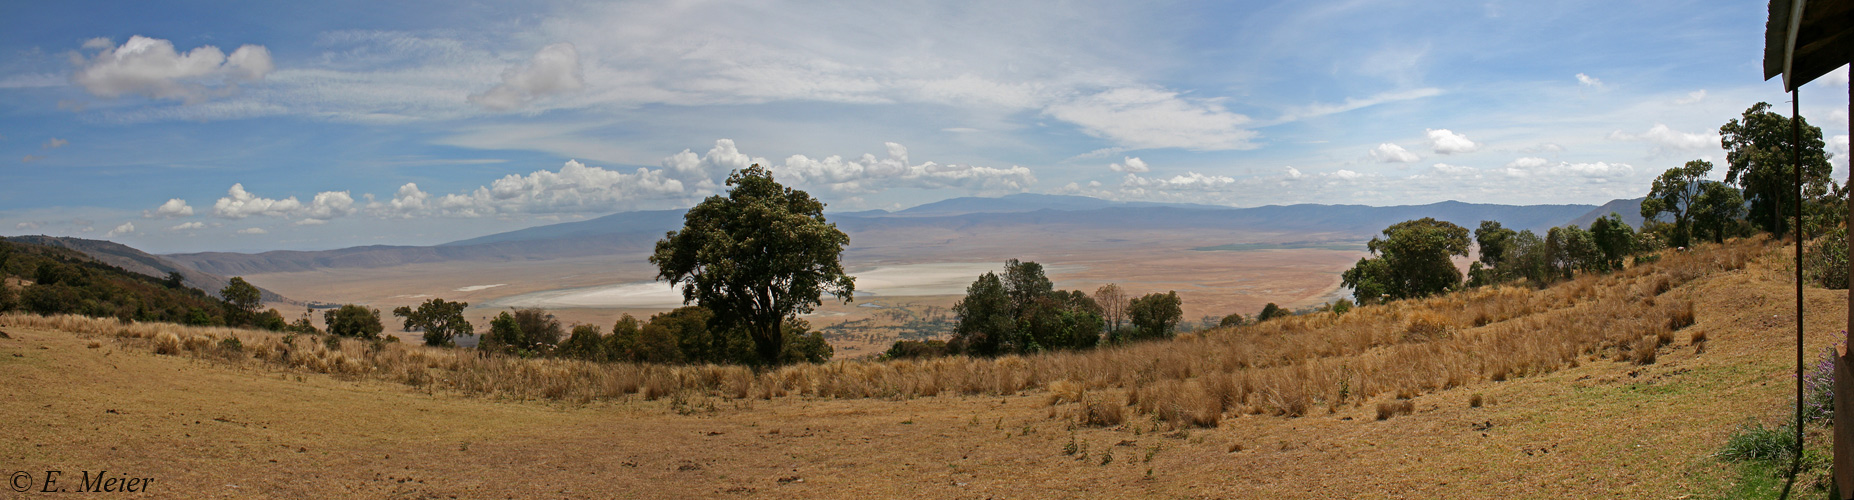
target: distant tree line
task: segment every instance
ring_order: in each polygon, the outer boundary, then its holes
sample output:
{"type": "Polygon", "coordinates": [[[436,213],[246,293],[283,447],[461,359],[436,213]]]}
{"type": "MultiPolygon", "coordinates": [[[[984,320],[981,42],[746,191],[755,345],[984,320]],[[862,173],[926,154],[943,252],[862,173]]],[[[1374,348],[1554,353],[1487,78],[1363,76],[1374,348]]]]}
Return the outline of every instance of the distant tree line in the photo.
{"type": "MultiPolygon", "coordinates": [[[[574,325],[569,330],[550,314],[541,309],[529,308],[503,312],[490,321],[489,330],[480,338],[478,346],[482,350],[526,357],[551,356],[599,362],[629,362],[671,364],[757,364],[758,352],[747,332],[738,328],[715,328],[714,312],[699,306],[687,306],[652,316],[645,323],[627,314],[615,322],[608,335],[595,325],[574,325]]],[[[808,323],[791,320],[783,325],[786,330],[778,359],[780,363],[823,362],[832,358],[832,349],[819,334],[808,331],[808,323]]]]}
{"type": "Polygon", "coordinates": [[[888,358],[917,358],[953,355],[993,356],[1063,350],[1085,350],[1101,345],[1171,337],[1182,318],[1181,301],[1175,292],[1130,298],[1118,284],[1103,285],[1092,294],[1078,290],[1056,290],[1039,263],[1012,259],[1005,263],[1003,275],[988,271],[968,286],[966,296],[952,308],[958,320],[950,340],[900,340],[882,356],[888,358]]]}
{"type": "Polygon", "coordinates": [[[1529,230],[1514,231],[1494,221],[1482,221],[1472,236],[1479,253],[1465,280],[1451,259],[1470,255],[1467,229],[1428,217],[1391,225],[1367,245],[1370,253],[1342,275],[1342,282],[1361,302],[1424,297],[1460,288],[1520,282],[1543,286],[1584,273],[1606,273],[1624,268],[1631,261],[1652,260],[1656,251],[1766,232],[1779,237],[1794,236],[1798,230],[1816,240],[1808,244],[1805,274],[1820,286],[1847,288],[1846,189],[1831,179],[1830,155],[1823,150],[1822,130],[1797,117],[1802,143],[1793,141],[1790,118],[1771,111],[1769,104],[1759,102],[1719,129],[1729,165],[1723,182],[1707,180],[1715,165],[1698,159],[1667,170],[1655,179],[1641,206],[1642,228],[1633,228],[1614,213],[1597,219],[1586,229],[1573,225],[1550,228],[1543,237],[1529,230]],[[1791,215],[1799,203],[1803,212],[1802,227],[1796,227],[1791,215]],[[1792,181],[1800,168],[1803,191],[1799,198],[1792,181]],[[1792,146],[1801,145],[1801,164],[1793,160],[1792,146]]]}
{"type": "Polygon", "coordinates": [[[233,278],[217,299],[203,291],[185,286],[183,278],[176,272],[160,278],[134,273],[96,260],[77,251],[27,243],[0,241],[0,307],[0,311],[22,311],[41,315],[74,314],[95,317],[112,317],[124,321],[166,322],[202,326],[228,326],[282,329],[288,326],[276,310],[261,311],[259,291],[241,278],[233,278]]]}

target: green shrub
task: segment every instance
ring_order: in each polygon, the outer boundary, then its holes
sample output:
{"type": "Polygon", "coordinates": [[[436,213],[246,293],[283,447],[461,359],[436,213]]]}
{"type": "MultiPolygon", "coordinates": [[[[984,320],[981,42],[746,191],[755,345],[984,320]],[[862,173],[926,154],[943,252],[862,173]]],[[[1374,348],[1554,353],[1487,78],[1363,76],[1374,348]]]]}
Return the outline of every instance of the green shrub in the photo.
{"type": "Polygon", "coordinates": [[[784,364],[801,363],[822,363],[830,360],[834,354],[834,350],[825,340],[819,332],[807,332],[809,325],[800,319],[783,324],[785,331],[783,336],[785,341],[779,361],[784,364]]]}
{"type": "Polygon", "coordinates": [[[606,357],[606,352],[604,348],[599,327],[592,325],[577,325],[572,328],[568,339],[562,343],[558,352],[561,356],[592,361],[604,361],[606,357]]]}
{"type": "Polygon", "coordinates": [[[1177,324],[1182,318],[1181,301],[1174,290],[1164,294],[1152,293],[1133,300],[1129,306],[1129,316],[1140,338],[1145,339],[1170,338],[1177,324]]]}
{"type": "Polygon", "coordinates": [[[352,337],[366,339],[373,339],[378,338],[384,329],[380,318],[379,311],[354,304],[349,304],[326,312],[324,316],[328,332],[333,335],[341,337],[352,337]]]}
{"type": "Polygon", "coordinates": [[[947,356],[949,352],[947,342],[939,340],[918,341],[914,340],[898,340],[881,357],[886,360],[907,359],[927,359],[947,356]]]}
{"type": "Polygon", "coordinates": [[[1846,227],[1837,229],[1813,240],[1805,247],[1803,267],[1806,282],[1825,288],[1840,290],[1849,288],[1849,269],[1846,227]]]}
{"type": "Polygon", "coordinates": [[[1342,315],[1351,310],[1354,306],[1351,300],[1342,298],[1332,303],[1330,309],[1333,312],[1337,315],[1342,315]]]}

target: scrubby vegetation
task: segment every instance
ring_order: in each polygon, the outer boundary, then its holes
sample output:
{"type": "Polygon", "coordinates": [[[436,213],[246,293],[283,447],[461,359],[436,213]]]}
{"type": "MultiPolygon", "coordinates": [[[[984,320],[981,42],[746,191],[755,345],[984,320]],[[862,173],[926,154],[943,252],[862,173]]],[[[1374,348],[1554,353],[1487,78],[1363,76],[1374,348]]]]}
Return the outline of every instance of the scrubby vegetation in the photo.
{"type": "MultiPolygon", "coordinates": [[[[45,315],[74,314],[127,321],[157,321],[203,326],[224,325],[278,327],[282,316],[272,311],[257,314],[255,300],[239,296],[236,305],[215,298],[200,290],[184,287],[178,279],[163,279],[134,273],[102,263],[73,250],[25,243],[0,241],[0,311],[16,310],[45,315]]],[[[236,278],[229,290],[236,291],[243,280],[236,278]]]]}
{"type": "Polygon", "coordinates": [[[1053,350],[1089,349],[1097,345],[1107,324],[1103,317],[1103,307],[1084,291],[1056,291],[1040,264],[1013,259],[1006,262],[1004,277],[988,271],[969,286],[965,297],[952,308],[959,319],[953,337],[947,344],[948,352],[984,356],[1032,353],[1053,350]]]}

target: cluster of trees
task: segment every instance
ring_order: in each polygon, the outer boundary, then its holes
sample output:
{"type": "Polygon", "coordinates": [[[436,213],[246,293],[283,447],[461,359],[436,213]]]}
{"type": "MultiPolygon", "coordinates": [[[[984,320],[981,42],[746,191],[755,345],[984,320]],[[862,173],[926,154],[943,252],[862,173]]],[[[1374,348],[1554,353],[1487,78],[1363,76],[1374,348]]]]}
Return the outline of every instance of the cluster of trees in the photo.
{"type": "MultiPolygon", "coordinates": [[[[1569,278],[1578,272],[1607,272],[1623,268],[1629,258],[1657,246],[1656,240],[1643,237],[1614,213],[1595,220],[1588,230],[1572,225],[1551,228],[1543,238],[1530,230],[1514,231],[1495,221],[1482,221],[1473,234],[1472,243],[1479,248],[1478,258],[1470,264],[1465,286],[1482,286],[1525,280],[1540,286],[1569,278]]],[[[1427,297],[1463,287],[1464,276],[1451,259],[1469,256],[1469,230],[1449,222],[1426,218],[1394,224],[1368,243],[1370,254],[1341,275],[1343,285],[1354,290],[1354,296],[1361,302],[1427,297]]]]}
{"type": "Polygon", "coordinates": [[[969,286],[966,297],[953,307],[959,319],[952,340],[948,342],[948,350],[986,356],[1065,349],[1087,349],[1097,344],[1106,325],[1101,307],[1084,291],[1056,291],[1039,263],[1014,260],[1007,261],[1003,277],[988,271],[969,286]]]}
{"type": "Polygon", "coordinates": [[[946,342],[905,340],[892,345],[887,357],[927,357],[950,354],[965,354],[985,356],[1094,348],[1104,340],[1114,343],[1156,338],[1169,338],[1182,318],[1181,301],[1175,292],[1156,293],[1130,299],[1123,289],[1113,284],[1102,286],[1093,295],[1077,290],[1056,290],[1039,263],[1013,259],[1006,262],[1003,276],[989,272],[982,275],[968,287],[966,296],[953,307],[958,320],[951,340],[946,342]]]}
{"type": "Polygon", "coordinates": [[[1551,228],[1543,238],[1529,230],[1513,231],[1493,221],[1483,221],[1474,234],[1480,253],[1478,259],[1470,265],[1468,286],[1481,286],[1524,280],[1543,285],[1570,278],[1577,272],[1607,272],[1622,269],[1630,257],[1659,248],[1659,240],[1637,232],[1613,212],[1593,222],[1588,230],[1572,225],[1551,228]]]}
{"type": "MultiPolygon", "coordinates": [[[[1846,187],[1834,183],[1820,129],[1797,117],[1801,143],[1795,142],[1789,117],[1770,111],[1769,103],[1758,103],[1719,129],[1729,165],[1723,182],[1707,180],[1715,165],[1700,159],[1669,169],[1656,178],[1640,210],[1645,223],[1639,232],[1613,213],[1594,221],[1587,230],[1574,225],[1552,228],[1542,237],[1529,230],[1516,231],[1486,220],[1472,234],[1480,255],[1470,266],[1466,286],[1481,286],[1522,280],[1541,286],[1584,272],[1608,272],[1622,268],[1629,257],[1669,247],[1685,247],[1701,241],[1717,242],[1763,230],[1782,238],[1799,229],[1814,235],[1846,230],[1846,187]],[[1803,227],[1797,229],[1790,218],[1800,203],[1804,213],[1803,227]],[[1799,169],[1804,184],[1800,198],[1793,183],[1799,169]],[[1794,145],[1801,145],[1801,164],[1793,160],[1794,145]]],[[[1392,225],[1367,245],[1371,253],[1343,274],[1343,281],[1361,301],[1423,297],[1463,286],[1462,276],[1450,259],[1469,255],[1468,230],[1450,223],[1427,218],[1392,225]]],[[[1810,270],[1823,281],[1846,281],[1846,258],[1822,255],[1810,260],[1830,269],[1810,270]]],[[[1811,252],[1845,252],[1845,245],[1811,244],[1811,252]]]]}
{"type": "MultiPolygon", "coordinates": [[[[527,355],[551,355],[600,362],[630,362],[672,364],[757,364],[758,352],[747,331],[740,328],[714,328],[715,313],[701,306],[687,306],[652,316],[645,323],[627,314],[615,322],[608,335],[595,325],[576,325],[564,336],[559,322],[539,309],[521,309],[497,315],[479,346],[484,349],[527,355]]],[[[776,361],[782,363],[816,363],[829,360],[834,352],[820,334],[808,331],[809,325],[800,319],[783,323],[783,343],[776,361]]]]}
{"type": "Polygon", "coordinates": [[[0,293],[0,311],[18,310],[38,314],[76,314],[95,317],[113,317],[125,321],[153,321],[208,326],[247,326],[268,324],[270,315],[257,313],[255,307],[230,313],[233,305],[197,289],[186,287],[178,274],[171,274],[165,279],[142,275],[100,262],[73,250],[19,242],[0,241],[0,293]]]}
{"type": "Polygon", "coordinates": [[[1670,168],[1657,177],[1641,207],[1641,215],[1644,219],[1644,232],[1656,235],[1670,247],[1688,247],[1697,241],[1721,242],[1727,237],[1749,233],[1751,228],[1744,219],[1746,215],[1745,202],[1741,191],[1729,184],[1706,180],[1715,165],[1706,160],[1693,160],[1680,167],[1670,168]],[[1660,222],[1665,218],[1672,222],[1660,222]]]}

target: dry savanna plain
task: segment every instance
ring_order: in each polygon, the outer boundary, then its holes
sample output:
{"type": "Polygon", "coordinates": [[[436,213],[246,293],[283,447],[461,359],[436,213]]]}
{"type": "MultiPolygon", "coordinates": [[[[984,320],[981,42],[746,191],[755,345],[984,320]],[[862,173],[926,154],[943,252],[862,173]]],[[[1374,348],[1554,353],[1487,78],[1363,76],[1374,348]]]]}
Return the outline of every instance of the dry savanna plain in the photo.
{"type": "MultiPolygon", "coordinates": [[[[992,228],[877,230],[857,232],[842,258],[847,271],[858,277],[857,296],[850,303],[828,300],[805,318],[816,330],[854,321],[846,334],[827,336],[841,359],[879,354],[900,337],[898,311],[910,317],[941,315],[964,295],[965,288],[984,272],[1001,272],[1007,258],[1043,263],[1057,288],[1090,291],[1113,282],[1134,295],[1178,291],[1187,323],[1237,312],[1248,318],[1271,302],[1290,309],[1316,306],[1346,296],[1339,275],[1366,253],[1356,234],[1146,231],[1098,228],[1014,226],[1009,231],[992,228]]],[[[252,282],[292,298],[330,303],[361,303],[384,311],[434,298],[471,303],[465,317],[481,326],[492,316],[511,307],[542,307],[568,325],[582,323],[608,328],[625,313],[641,319],[681,305],[681,295],[666,283],[654,281],[657,271],[644,252],[623,252],[609,255],[542,260],[458,261],[410,264],[380,268],[334,268],[244,276],[252,282]]],[[[303,312],[302,305],[272,304],[292,320],[303,312]]],[[[403,340],[418,341],[419,333],[396,331],[403,340]]]]}
{"type": "MultiPolygon", "coordinates": [[[[1607,275],[1587,275],[1544,289],[1502,287],[1181,335],[1178,339],[1079,352],[990,359],[946,358],[921,361],[839,361],[756,372],[739,367],[678,367],[511,359],[407,344],[327,343],[309,336],[60,317],[0,315],[0,370],[8,380],[0,405],[0,460],[39,490],[47,470],[64,471],[58,485],[75,488],[82,472],[153,479],[135,498],[981,498],[1056,497],[1268,498],[1715,498],[1734,487],[1735,469],[1713,457],[1731,431],[1748,420],[1780,421],[1791,390],[1794,320],[1785,246],[1762,239],[1707,246],[1607,275]]],[[[1817,353],[1830,343],[1846,316],[1844,291],[1807,290],[1807,347],[1817,353]]]]}

